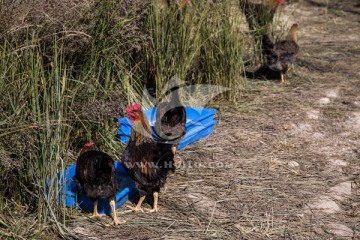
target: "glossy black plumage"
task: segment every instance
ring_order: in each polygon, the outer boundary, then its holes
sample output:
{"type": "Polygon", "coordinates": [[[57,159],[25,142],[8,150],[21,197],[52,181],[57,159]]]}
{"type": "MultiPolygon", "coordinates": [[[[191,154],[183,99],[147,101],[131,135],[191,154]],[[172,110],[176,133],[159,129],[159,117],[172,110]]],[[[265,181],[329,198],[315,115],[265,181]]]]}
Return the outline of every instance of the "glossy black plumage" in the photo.
{"type": "Polygon", "coordinates": [[[98,151],[94,150],[90,150],[83,153],[79,156],[77,160],[75,180],[76,180],[79,190],[81,191],[93,201],[99,198],[106,198],[115,197],[118,185],[116,179],[116,174],[113,160],[108,154],[98,151]]]}

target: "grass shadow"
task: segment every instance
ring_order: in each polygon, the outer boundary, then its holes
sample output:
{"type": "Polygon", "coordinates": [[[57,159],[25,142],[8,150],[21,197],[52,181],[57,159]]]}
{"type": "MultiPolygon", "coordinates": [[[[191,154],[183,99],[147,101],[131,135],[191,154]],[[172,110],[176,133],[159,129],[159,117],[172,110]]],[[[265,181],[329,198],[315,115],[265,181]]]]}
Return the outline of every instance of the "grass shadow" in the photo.
{"type": "Polygon", "coordinates": [[[263,80],[265,81],[269,80],[274,81],[278,81],[280,78],[280,73],[276,72],[275,72],[267,67],[268,66],[261,66],[261,67],[254,71],[246,71],[245,69],[245,75],[247,79],[252,80],[263,80]]]}

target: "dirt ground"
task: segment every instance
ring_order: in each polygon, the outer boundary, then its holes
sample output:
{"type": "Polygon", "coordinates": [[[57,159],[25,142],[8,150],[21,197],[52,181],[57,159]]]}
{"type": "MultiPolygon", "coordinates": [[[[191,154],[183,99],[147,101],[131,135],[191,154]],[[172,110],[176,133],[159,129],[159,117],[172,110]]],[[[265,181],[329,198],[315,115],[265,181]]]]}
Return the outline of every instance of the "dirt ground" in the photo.
{"type": "Polygon", "coordinates": [[[218,123],[212,135],[178,152],[183,164],[170,176],[166,188],[160,194],[160,213],[130,213],[125,206],[117,210],[121,220],[125,219],[128,223],[115,227],[108,226],[110,217],[95,222],[85,219],[71,220],[68,226],[82,239],[306,239],[360,239],[360,5],[358,1],[330,1],[327,9],[322,0],[293,2],[284,7],[282,14],[300,25],[299,40],[301,51],[294,67],[286,76],[286,84],[281,85],[276,82],[256,80],[250,82],[250,90],[246,91],[237,109],[221,106],[217,116],[218,123]]]}

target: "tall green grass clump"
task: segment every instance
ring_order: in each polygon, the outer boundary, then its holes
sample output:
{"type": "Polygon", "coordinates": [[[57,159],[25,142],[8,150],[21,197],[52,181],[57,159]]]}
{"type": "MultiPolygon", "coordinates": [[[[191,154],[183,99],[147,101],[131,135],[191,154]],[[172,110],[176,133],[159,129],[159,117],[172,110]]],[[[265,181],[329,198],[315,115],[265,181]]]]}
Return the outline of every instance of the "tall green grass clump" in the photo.
{"type": "Polygon", "coordinates": [[[20,188],[5,192],[5,196],[21,205],[27,205],[37,213],[36,219],[40,222],[54,222],[63,235],[66,231],[58,220],[59,215],[55,209],[59,190],[57,170],[65,167],[64,160],[68,155],[69,140],[71,136],[71,123],[69,123],[69,112],[73,104],[74,91],[69,90],[73,80],[69,75],[69,71],[62,58],[61,47],[58,47],[58,42],[54,39],[54,51],[52,55],[52,65],[48,67],[44,66],[44,56],[36,34],[31,32],[24,45],[19,46],[12,42],[5,42],[1,49],[0,71],[1,96],[5,97],[1,107],[5,110],[1,114],[1,142],[3,151],[11,152],[7,159],[15,164],[9,164],[8,169],[2,169],[15,175],[11,184],[20,188]]]}
{"type": "Polygon", "coordinates": [[[149,41],[145,46],[141,55],[143,59],[144,78],[149,86],[155,88],[156,95],[160,95],[164,87],[171,77],[177,75],[180,79],[185,80],[193,65],[196,64],[196,58],[199,53],[199,49],[201,45],[201,27],[204,23],[205,13],[200,13],[190,6],[186,6],[180,9],[176,3],[168,4],[160,0],[156,0],[149,9],[149,13],[145,22],[144,30],[149,36],[149,41]]]}
{"type": "Polygon", "coordinates": [[[76,14],[68,12],[70,8],[62,9],[64,16],[56,14],[61,10],[61,5],[54,2],[54,6],[60,8],[47,13],[55,15],[38,14],[39,9],[49,7],[45,2],[39,1],[35,7],[25,4],[11,6],[17,11],[24,11],[24,26],[11,26],[11,15],[7,20],[3,15],[1,19],[10,22],[9,27],[1,29],[0,46],[0,126],[0,202],[0,237],[39,238],[51,230],[67,238],[72,234],[65,228],[65,221],[68,211],[57,203],[60,186],[63,180],[58,177],[58,171],[75,162],[79,149],[86,141],[93,140],[99,148],[115,156],[119,155],[121,148],[114,136],[118,126],[113,120],[120,116],[126,104],[125,79],[132,79],[135,66],[132,60],[133,53],[139,50],[144,34],[140,33],[139,20],[144,15],[143,3],[137,6],[129,4],[127,9],[123,8],[128,1],[97,1],[81,10],[76,9],[76,14]],[[32,223],[24,225],[24,220],[32,223]]]}
{"type": "Polygon", "coordinates": [[[244,37],[240,30],[240,15],[236,12],[235,12],[231,1],[224,1],[214,6],[212,6],[202,32],[202,39],[204,40],[201,49],[201,70],[199,74],[203,77],[204,81],[211,84],[218,85],[229,88],[225,95],[230,101],[235,101],[243,89],[245,82],[242,74],[243,70],[243,59],[244,37]]]}
{"type": "Polygon", "coordinates": [[[157,0],[150,9],[149,14],[146,20],[145,31],[149,34],[150,38],[149,43],[144,47],[143,58],[144,78],[148,84],[155,89],[158,96],[168,81],[175,75],[189,84],[211,84],[229,88],[229,91],[222,95],[230,100],[235,100],[238,93],[242,90],[244,83],[241,73],[243,66],[242,58],[243,50],[243,36],[238,29],[239,19],[231,9],[232,1],[229,0],[217,3],[213,3],[210,1],[192,2],[192,6],[186,5],[182,8],[175,4],[170,5],[164,4],[164,1],[157,0]]]}

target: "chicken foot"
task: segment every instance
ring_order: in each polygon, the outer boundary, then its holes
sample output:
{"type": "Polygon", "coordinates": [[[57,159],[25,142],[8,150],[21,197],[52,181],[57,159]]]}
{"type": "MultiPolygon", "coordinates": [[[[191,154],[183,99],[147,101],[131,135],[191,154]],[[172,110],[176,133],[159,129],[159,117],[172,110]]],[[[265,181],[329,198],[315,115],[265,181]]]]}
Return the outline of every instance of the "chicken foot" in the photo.
{"type": "Polygon", "coordinates": [[[153,194],[154,200],[154,204],[153,209],[149,209],[146,211],[150,213],[157,212],[159,211],[158,204],[158,192],[154,192],[153,194]]]}
{"type": "Polygon", "coordinates": [[[129,206],[127,207],[136,212],[142,211],[140,212],[144,212],[144,211],[141,207],[142,203],[145,199],[146,195],[142,196],[141,196],[136,206],[136,207],[129,206]]]}
{"type": "Polygon", "coordinates": [[[109,202],[110,206],[112,210],[113,216],[113,222],[112,220],[111,224],[116,225],[122,224],[127,222],[125,220],[121,221],[120,222],[118,218],[117,218],[115,206],[115,199],[113,198],[111,198],[109,202]]]}
{"type": "Polygon", "coordinates": [[[284,84],[285,83],[284,76],[284,75],[281,71],[280,75],[281,77],[281,84],[284,84]]]}
{"type": "Polygon", "coordinates": [[[99,214],[97,209],[98,205],[98,199],[96,199],[93,203],[93,215],[92,213],[91,218],[100,217],[102,217],[106,215],[107,214],[99,214]]]}

